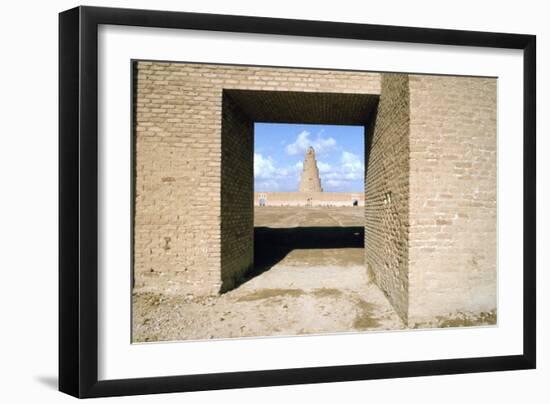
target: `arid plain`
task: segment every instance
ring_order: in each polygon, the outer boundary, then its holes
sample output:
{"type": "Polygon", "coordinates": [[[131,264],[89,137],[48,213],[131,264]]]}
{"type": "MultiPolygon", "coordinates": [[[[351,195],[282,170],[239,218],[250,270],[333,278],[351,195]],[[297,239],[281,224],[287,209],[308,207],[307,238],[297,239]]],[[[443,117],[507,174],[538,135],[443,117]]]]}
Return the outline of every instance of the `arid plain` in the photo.
{"type": "MultiPolygon", "coordinates": [[[[406,329],[406,327],[379,288],[368,279],[364,264],[364,209],[359,207],[256,207],[254,214],[255,233],[254,237],[255,259],[254,271],[235,289],[217,296],[171,295],[152,293],[133,293],[133,342],[237,338],[242,337],[281,336],[406,329]]],[[[496,313],[488,312],[473,316],[468,313],[458,313],[454,317],[436,318],[433,322],[419,325],[426,328],[489,325],[496,323],[496,313]]]]}
{"type": "Polygon", "coordinates": [[[255,212],[255,269],[245,281],[232,291],[213,297],[175,296],[147,293],[133,294],[134,321],[133,330],[135,342],[264,336],[314,334],[396,329],[404,328],[403,324],[378,287],[368,281],[364,263],[364,209],[356,207],[256,207],[255,212]]]}

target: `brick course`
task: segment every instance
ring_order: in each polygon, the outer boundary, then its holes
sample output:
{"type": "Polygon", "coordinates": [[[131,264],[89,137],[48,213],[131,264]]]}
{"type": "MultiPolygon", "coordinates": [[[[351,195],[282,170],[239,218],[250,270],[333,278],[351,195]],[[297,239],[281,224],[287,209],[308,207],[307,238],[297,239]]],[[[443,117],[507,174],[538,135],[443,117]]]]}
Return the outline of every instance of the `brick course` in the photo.
{"type": "Polygon", "coordinates": [[[223,95],[222,130],[221,224],[221,291],[231,290],[244,274],[253,267],[253,244],[254,240],[253,219],[253,159],[246,158],[254,153],[254,139],[253,122],[248,117],[228,95],[223,95]]]}
{"type": "Polygon", "coordinates": [[[353,201],[357,201],[357,206],[364,206],[364,193],[342,192],[254,192],[254,206],[260,206],[260,197],[263,196],[267,206],[294,206],[298,207],[315,206],[330,206],[353,207],[353,201]]]}
{"type": "Polygon", "coordinates": [[[230,288],[252,264],[253,241],[253,121],[366,124],[365,252],[367,268],[371,277],[384,292],[400,316],[412,324],[455,311],[482,311],[496,308],[496,80],[489,79],[282,68],[155,62],[135,62],[135,161],[134,290],[184,294],[213,295],[230,288]]]}
{"type": "Polygon", "coordinates": [[[408,312],[408,272],[409,266],[408,255],[409,195],[409,81],[408,75],[400,74],[383,74],[382,79],[382,86],[380,99],[375,119],[368,124],[366,137],[365,214],[365,259],[369,276],[384,292],[400,316],[406,321],[408,312]]]}
{"type": "Polygon", "coordinates": [[[252,174],[252,154],[250,154],[249,174],[245,174],[243,167],[232,166],[232,162],[247,164],[247,154],[254,143],[239,143],[230,126],[243,127],[236,116],[225,116],[222,126],[222,107],[236,104],[246,108],[249,121],[262,118],[286,120],[302,119],[320,123],[342,123],[366,117],[358,108],[372,109],[365,94],[378,94],[380,90],[380,75],[375,73],[300,69],[157,62],[140,62],[135,65],[135,165],[134,290],[203,295],[213,295],[229,287],[244,269],[237,269],[238,262],[248,267],[253,247],[245,242],[252,231],[251,211],[253,200],[252,188],[245,189],[252,174]],[[308,108],[302,96],[318,94],[325,101],[324,108],[308,108]],[[339,94],[349,94],[343,101],[354,108],[340,109],[341,114],[337,116],[327,108],[340,98],[339,94]],[[241,191],[242,200],[227,186],[222,194],[222,184],[227,180],[241,191]],[[279,102],[288,103],[289,107],[278,111],[264,106],[279,102]],[[272,116],[257,116],[265,110],[278,112],[272,116]],[[222,232],[234,241],[222,242],[222,232]],[[291,105],[305,105],[300,112],[291,105]],[[230,224],[238,224],[238,229],[232,230],[230,224]],[[269,97],[276,90],[278,97],[269,97]],[[349,111],[359,111],[351,116],[349,111]],[[255,111],[256,105],[264,105],[255,111]]]}
{"type": "Polygon", "coordinates": [[[483,312],[496,309],[496,242],[497,238],[496,195],[496,80],[487,78],[410,75],[410,172],[409,321],[412,324],[425,322],[437,315],[443,316],[460,312],[483,312]]]}

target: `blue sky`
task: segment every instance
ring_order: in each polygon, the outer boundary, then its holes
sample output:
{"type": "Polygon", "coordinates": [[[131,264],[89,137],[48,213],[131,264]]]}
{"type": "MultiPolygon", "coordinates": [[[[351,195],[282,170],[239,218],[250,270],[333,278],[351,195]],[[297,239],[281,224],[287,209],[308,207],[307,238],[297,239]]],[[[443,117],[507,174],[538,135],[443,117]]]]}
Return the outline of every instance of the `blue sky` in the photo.
{"type": "Polygon", "coordinates": [[[277,124],[255,123],[254,178],[255,192],[282,192],[297,191],[301,174],[305,152],[309,146],[314,146],[323,189],[328,192],[359,192],[364,190],[364,135],[363,126],[320,125],[296,124],[277,124]]]}

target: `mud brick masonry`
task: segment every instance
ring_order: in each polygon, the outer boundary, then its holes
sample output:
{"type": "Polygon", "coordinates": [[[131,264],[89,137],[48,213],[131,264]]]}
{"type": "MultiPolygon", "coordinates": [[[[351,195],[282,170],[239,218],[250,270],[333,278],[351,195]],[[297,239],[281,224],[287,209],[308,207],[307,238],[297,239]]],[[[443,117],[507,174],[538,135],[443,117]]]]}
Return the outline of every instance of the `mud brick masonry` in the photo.
{"type": "Polygon", "coordinates": [[[496,308],[496,79],[300,69],[155,62],[135,62],[134,67],[135,171],[134,242],[134,290],[199,295],[216,294],[231,289],[253,264],[253,122],[272,122],[363,125],[365,129],[366,176],[365,197],[365,265],[370,277],[381,289],[403,320],[410,325],[455,312],[481,312],[496,308]]]}
{"type": "Polygon", "coordinates": [[[356,206],[360,207],[364,206],[364,193],[342,192],[254,192],[254,206],[261,206],[260,202],[263,198],[266,206],[306,207],[349,207],[356,206]]]}
{"type": "Polygon", "coordinates": [[[303,171],[302,171],[299,189],[300,192],[323,192],[322,186],[316,159],[315,154],[314,148],[310,146],[307,150],[303,165],[303,171]]]}

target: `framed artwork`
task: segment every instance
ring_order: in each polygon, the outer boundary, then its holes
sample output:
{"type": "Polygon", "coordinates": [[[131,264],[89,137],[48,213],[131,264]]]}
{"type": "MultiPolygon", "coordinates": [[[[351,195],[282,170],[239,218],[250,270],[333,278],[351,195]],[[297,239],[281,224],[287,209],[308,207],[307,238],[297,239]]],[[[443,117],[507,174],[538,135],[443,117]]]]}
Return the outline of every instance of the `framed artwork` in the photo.
{"type": "Polygon", "coordinates": [[[79,7],[59,14],[60,141],[59,390],[79,398],[509,370],[534,369],[536,361],[535,216],[535,162],[536,38],[527,35],[159,11],[79,7]]]}

